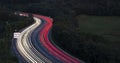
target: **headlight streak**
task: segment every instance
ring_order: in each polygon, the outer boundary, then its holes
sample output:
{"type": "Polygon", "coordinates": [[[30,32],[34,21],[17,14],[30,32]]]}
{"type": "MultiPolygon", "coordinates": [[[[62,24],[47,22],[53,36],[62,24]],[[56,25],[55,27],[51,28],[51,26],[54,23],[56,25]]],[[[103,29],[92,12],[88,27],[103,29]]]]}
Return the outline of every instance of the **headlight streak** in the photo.
{"type": "MultiPolygon", "coordinates": [[[[52,22],[53,19],[45,16],[33,14],[34,17],[33,17],[35,21],[35,23],[24,29],[21,33],[20,37],[18,38],[17,38],[16,42],[17,40],[16,44],[16,48],[19,54],[29,63],[85,63],[78,60],[78,59],[73,57],[67,53],[60,49],[50,42],[49,38],[51,37],[48,37],[50,29],[52,28],[52,24],[53,20],[52,22]],[[40,26],[42,22],[41,19],[44,20],[45,24],[44,22],[42,29],[38,28],[38,30],[41,30],[37,33],[39,33],[38,35],[34,34],[33,37],[32,35],[35,30],[36,33],[35,29],[40,26]],[[36,43],[35,45],[36,42],[40,42],[40,45],[38,46],[36,46],[36,43]],[[37,39],[33,38],[34,36],[35,37],[38,36],[40,37],[37,37],[37,39]],[[38,47],[40,48],[35,48],[38,47]],[[56,62],[59,61],[61,62],[56,62]],[[33,42],[35,41],[35,43],[33,42]],[[38,39],[39,38],[39,41],[38,39]]],[[[28,14],[26,13],[19,13],[22,14],[25,16],[28,14]]]]}
{"type": "Polygon", "coordinates": [[[21,34],[20,38],[17,39],[17,45],[16,43],[17,47],[17,48],[21,55],[30,63],[32,62],[33,63],[39,63],[37,62],[41,63],[45,63],[45,62],[45,61],[41,60],[42,57],[42,59],[46,60],[46,63],[47,62],[52,63],[51,61],[47,59],[41,54],[37,52],[37,50],[35,50],[35,49],[29,42],[28,36],[36,27],[40,25],[41,22],[40,19],[34,17],[34,18],[36,22],[32,25],[27,28],[21,32],[21,34]],[[31,48],[34,48],[32,50],[34,50],[38,53],[37,54],[40,54],[40,56],[38,58],[38,55],[37,57],[33,51],[31,51],[31,48]],[[41,57],[41,58],[39,58],[40,57],[41,57]]]}

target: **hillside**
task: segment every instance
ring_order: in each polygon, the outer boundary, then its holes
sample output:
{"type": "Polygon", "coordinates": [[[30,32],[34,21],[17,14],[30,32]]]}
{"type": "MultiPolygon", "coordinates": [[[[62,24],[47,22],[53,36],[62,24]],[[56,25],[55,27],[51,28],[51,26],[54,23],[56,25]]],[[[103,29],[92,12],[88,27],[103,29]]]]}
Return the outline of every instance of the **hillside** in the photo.
{"type": "Polygon", "coordinates": [[[32,18],[21,17],[14,15],[14,11],[10,10],[6,8],[0,7],[0,63],[18,63],[18,60],[12,52],[14,51],[11,49],[11,48],[13,33],[14,31],[15,33],[15,29],[17,31],[24,28],[25,27],[33,23],[34,22],[32,18]]]}
{"type": "Polygon", "coordinates": [[[67,27],[67,25],[63,23],[56,22],[54,23],[52,35],[54,40],[56,44],[64,50],[76,57],[83,60],[87,63],[119,63],[120,57],[120,53],[119,55],[120,51],[119,52],[120,48],[120,34],[119,36],[120,30],[119,31],[120,18],[117,16],[94,16],[84,15],[80,15],[74,18],[79,21],[78,22],[79,26],[75,29],[77,30],[73,30],[72,27],[67,27]]]}
{"type": "MultiPolygon", "coordinates": [[[[58,12],[62,13],[60,12],[63,11],[64,11],[64,14],[73,13],[73,15],[87,14],[92,15],[120,15],[120,1],[118,0],[98,0],[100,1],[92,0],[75,0],[77,1],[71,0],[68,1],[64,0],[56,0],[58,1],[54,0],[1,0],[1,4],[4,5],[8,5],[10,9],[11,8],[15,8],[14,9],[26,11],[39,13],[43,13],[47,15],[50,14],[51,17],[51,14],[50,13],[56,14],[57,11],[58,12]],[[33,10],[36,9],[38,10],[33,10]],[[40,12],[41,11],[43,12],[40,12]]],[[[58,15],[60,13],[57,14],[58,15]]]]}
{"type": "MultiPolygon", "coordinates": [[[[70,1],[64,0],[22,0],[1,0],[0,2],[2,7],[5,7],[12,10],[17,11],[21,11],[33,13],[40,14],[52,17],[54,19],[54,23],[52,31],[52,37],[56,44],[63,49],[74,56],[88,63],[120,63],[120,57],[119,52],[120,54],[119,39],[119,32],[120,34],[119,28],[119,24],[120,18],[119,20],[120,12],[120,1],[118,0],[98,0],[100,1],[92,0],[68,0],[70,1]],[[103,33],[104,32],[106,33],[103,33]]],[[[20,18],[20,17],[16,20],[11,20],[10,18],[10,21],[5,23],[12,23],[9,25],[7,24],[8,27],[14,23],[17,23],[22,21],[27,19],[20,18]],[[14,21],[16,22],[13,22],[14,21]]],[[[2,30],[5,29],[5,25],[3,26],[1,26],[1,34],[4,33],[8,33],[3,31],[2,30]]],[[[7,15],[9,18],[8,14],[9,13],[7,13],[3,15],[7,15]]],[[[2,40],[1,43],[3,43],[6,41],[2,40]]],[[[16,29],[17,28],[12,28],[12,30],[16,29]]],[[[15,26],[20,26],[16,24],[15,26]]],[[[0,36],[4,36],[6,35],[2,35],[0,36]]],[[[22,24],[24,22],[20,23],[22,24]]],[[[7,34],[10,35],[12,34],[7,34]]],[[[16,17],[15,15],[14,17],[16,17]]],[[[21,26],[20,28],[22,28],[21,26]]],[[[11,29],[10,27],[9,29],[11,29]]]]}

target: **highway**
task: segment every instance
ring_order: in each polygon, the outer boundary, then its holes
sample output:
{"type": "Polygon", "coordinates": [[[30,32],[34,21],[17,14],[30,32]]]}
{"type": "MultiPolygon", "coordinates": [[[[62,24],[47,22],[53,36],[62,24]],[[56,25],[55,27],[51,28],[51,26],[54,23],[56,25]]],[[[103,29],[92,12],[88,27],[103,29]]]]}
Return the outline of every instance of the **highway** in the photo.
{"type": "Polygon", "coordinates": [[[37,50],[33,47],[28,38],[30,34],[36,27],[40,25],[41,21],[39,19],[35,18],[34,18],[36,22],[32,25],[27,28],[23,31],[22,30],[21,35],[17,40],[17,45],[16,43],[17,47],[17,48],[19,52],[27,61],[27,62],[31,63],[29,62],[36,63],[41,63],[39,62],[44,63],[45,63],[45,61],[42,60],[48,60],[46,62],[52,63],[52,62],[43,56],[42,54],[38,53],[40,56],[38,57],[32,50],[36,51],[37,52],[37,50]],[[28,42],[29,42],[29,43],[28,44],[28,42]],[[39,57],[40,57],[40,58],[39,59],[39,57]]]}
{"type": "MultiPolygon", "coordinates": [[[[53,19],[45,16],[33,14],[33,18],[35,22],[31,25],[26,28],[20,32],[20,36],[15,40],[17,41],[13,41],[16,43],[12,46],[14,46],[14,50],[18,52],[15,52],[17,56],[19,53],[19,58],[22,58],[25,62],[26,63],[85,63],[81,61],[65,52],[59,48],[55,45],[52,44],[49,39],[49,34],[50,36],[49,32],[52,27],[53,23],[52,25],[53,19]]],[[[20,13],[20,16],[28,16],[28,14],[26,13],[20,13]]]]}
{"type": "Polygon", "coordinates": [[[52,22],[53,22],[51,18],[43,16],[37,15],[36,16],[38,17],[45,20],[46,21],[46,25],[45,23],[43,30],[41,30],[40,35],[40,39],[41,41],[44,45],[51,53],[53,55],[56,57],[60,58],[64,63],[80,63],[80,61],[78,59],[74,58],[69,55],[65,53],[60,50],[49,41],[48,36],[49,30],[50,30],[52,26],[52,22]]]}

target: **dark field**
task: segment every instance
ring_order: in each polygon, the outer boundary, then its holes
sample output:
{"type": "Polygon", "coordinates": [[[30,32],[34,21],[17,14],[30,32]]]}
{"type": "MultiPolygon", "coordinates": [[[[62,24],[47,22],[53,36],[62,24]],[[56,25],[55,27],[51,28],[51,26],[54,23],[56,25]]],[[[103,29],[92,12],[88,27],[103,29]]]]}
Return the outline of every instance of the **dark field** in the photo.
{"type": "Polygon", "coordinates": [[[120,57],[120,27],[119,29],[120,20],[119,16],[94,16],[84,15],[80,15],[76,17],[75,17],[77,21],[76,22],[78,23],[78,27],[76,27],[76,29],[69,26],[70,27],[66,27],[66,24],[63,25],[63,22],[62,25],[64,26],[60,27],[61,26],[56,22],[53,28],[53,36],[55,39],[53,40],[57,41],[55,43],[61,47],[61,48],[78,58],[85,61],[85,62],[90,63],[119,63],[120,57]],[[71,32],[71,28],[75,30],[73,30],[71,32]],[[57,29],[56,27],[57,25],[57,29]]]}
{"type": "Polygon", "coordinates": [[[104,37],[104,38],[114,42],[118,41],[116,42],[120,42],[120,17],[118,16],[86,16],[88,15],[84,16],[86,15],[81,15],[77,17],[77,18],[79,22],[79,31],[89,33],[100,35],[104,37]]]}

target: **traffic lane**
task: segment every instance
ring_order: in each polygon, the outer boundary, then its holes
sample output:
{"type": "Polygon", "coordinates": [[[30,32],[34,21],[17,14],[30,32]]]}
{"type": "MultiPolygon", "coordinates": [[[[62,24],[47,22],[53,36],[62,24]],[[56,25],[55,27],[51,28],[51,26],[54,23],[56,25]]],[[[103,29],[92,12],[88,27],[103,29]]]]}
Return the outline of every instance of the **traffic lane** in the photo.
{"type": "Polygon", "coordinates": [[[39,33],[44,26],[45,22],[41,19],[42,20],[42,24],[37,28],[34,30],[31,36],[32,37],[32,41],[35,48],[36,46],[36,49],[48,58],[54,62],[52,63],[64,63],[57,58],[49,53],[49,52],[44,46],[39,39],[39,33]],[[36,42],[33,42],[34,41],[36,42]]]}
{"type": "MultiPolygon", "coordinates": [[[[44,44],[45,42],[44,42],[44,38],[42,38],[42,36],[44,36],[44,35],[41,35],[45,33],[41,33],[40,36],[41,36],[41,39],[42,41],[41,42],[43,42],[44,46],[46,46],[50,52],[50,53],[52,52],[53,53],[53,55],[56,55],[56,57],[58,57],[63,60],[62,60],[67,61],[66,63],[69,62],[70,63],[70,60],[69,61],[68,60],[66,60],[66,58],[63,57],[61,57],[61,55],[57,54],[56,52],[54,52],[54,50],[51,51],[51,49],[50,49],[51,47],[48,47],[46,44],[44,44]]],[[[49,20],[49,22],[48,23],[50,23],[50,22],[52,19],[50,19],[43,16],[37,15],[37,17],[44,19],[44,20],[49,20]]],[[[46,26],[47,28],[48,26],[46,26]]],[[[48,24],[49,25],[49,24],[48,24]]],[[[45,28],[44,28],[45,29],[45,28]]]]}
{"type": "MultiPolygon", "coordinates": [[[[32,62],[36,62],[35,59],[34,59],[30,56],[29,55],[25,49],[24,46],[23,42],[24,43],[25,42],[26,43],[26,38],[24,36],[25,34],[24,33],[30,29],[28,28],[31,28],[38,24],[37,22],[34,24],[33,24],[29,27],[22,31],[21,34],[22,35],[19,39],[17,43],[18,43],[17,46],[18,44],[18,49],[22,56],[27,60],[32,62]],[[20,41],[23,40],[24,42],[20,41]],[[24,40],[23,39],[24,37],[24,40]]],[[[25,44],[26,45],[27,47],[27,44],[25,44]]]]}
{"type": "Polygon", "coordinates": [[[36,29],[35,28],[33,32],[31,32],[31,34],[29,34],[29,36],[28,35],[29,39],[31,40],[29,41],[31,45],[33,46],[34,48],[31,48],[31,49],[36,55],[37,56],[46,62],[46,63],[52,63],[53,62],[48,59],[41,53],[42,51],[39,52],[36,48],[36,46],[33,45],[37,42],[37,40],[33,38],[36,38],[36,36],[34,36],[34,34],[33,34],[34,31],[36,31],[37,28],[42,25],[42,22],[41,22],[41,25],[38,26],[36,29]],[[33,39],[34,39],[34,40],[33,39]]]}
{"type": "MultiPolygon", "coordinates": [[[[46,37],[49,30],[49,29],[51,29],[52,26],[51,19],[47,18],[44,17],[44,20],[47,21],[48,24],[46,25],[46,28],[44,28],[45,31],[43,31],[44,33],[41,33],[41,34],[44,34],[43,36],[45,36],[44,39],[48,40],[45,42],[50,43],[48,45],[50,45],[50,47],[52,47],[54,50],[52,50],[48,47],[49,50],[51,50],[51,52],[53,52],[53,54],[56,54],[58,58],[59,57],[61,59],[70,62],[70,61],[76,62],[76,63],[80,63],[80,62],[78,62],[75,59],[66,56],[66,55],[64,55],[64,53],[61,53],[61,51],[57,50],[55,47],[53,47],[53,45],[49,41],[48,38],[46,37]],[[60,53],[61,55],[57,55],[57,53],[60,53]],[[70,59],[69,61],[68,60],[65,60],[67,58],[67,59],[70,59]],[[64,57],[61,57],[62,54],[64,57]],[[56,50],[56,52],[54,52],[56,50]],[[66,57],[65,59],[64,57],[66,57]],[[57,52],[57,53],[56,52],[57,52]]],[[[44,41],[43,38],[41,38],[44,41]]],[[[41,16],[40,16],[41,17],[41,16]]],[[[42,17],[43,17],[43,16],[42,17]]],[[[46,46],[47,47],[47,46],[46,46]]]]}

